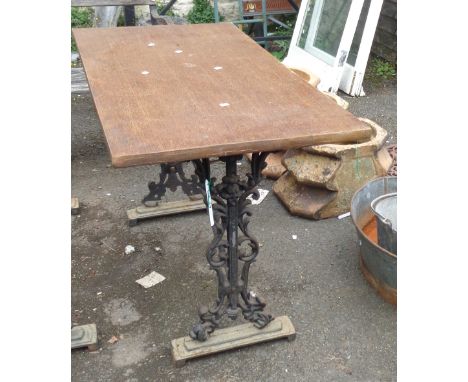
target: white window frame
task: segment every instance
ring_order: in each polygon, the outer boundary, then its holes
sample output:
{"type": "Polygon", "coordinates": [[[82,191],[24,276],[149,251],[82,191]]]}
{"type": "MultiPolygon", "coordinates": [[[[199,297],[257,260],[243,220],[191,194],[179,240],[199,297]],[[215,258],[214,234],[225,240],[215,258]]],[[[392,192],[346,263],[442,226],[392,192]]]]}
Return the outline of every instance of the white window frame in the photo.
{"type": "Polygon", "coordinates": [[[364,96],[365,94],[362,84],[370,53],[382,6],[384,0],[371,0],[358,52],[354,67],[347,63],[345,64],[342,77],[340,83],[339,88],[346,93],[352,96],[364,96]]]}
{"type": "MultiPolygon", "coordinates": [[[[299,40],[301,31],[309,1],[302,1],[287,56],[283,62],[287,67],[298,69],[308,73],[312,73],[320,78],[318,90],[336,93],[339,88],[350,95],[363,96],[362,82],[364,75],[383,0],[371,0],[369,11],[365,24],[355,65],[353,66],[346,63],[363,6],[365,0],[352,0],[352,1],[336,58],[314,47],[310,53],[297,45],[299,40]]],[[[316,0],[310,24],[309,41],[313,41],[318,25],[319,17],[325,0],[316,0]]]]}

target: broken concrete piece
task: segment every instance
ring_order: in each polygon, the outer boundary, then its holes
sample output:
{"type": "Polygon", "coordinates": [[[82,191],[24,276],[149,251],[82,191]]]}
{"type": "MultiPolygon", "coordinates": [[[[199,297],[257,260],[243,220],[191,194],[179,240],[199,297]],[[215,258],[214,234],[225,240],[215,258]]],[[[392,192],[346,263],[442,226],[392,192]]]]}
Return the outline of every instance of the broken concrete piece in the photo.
{"type": "Polygon", "coordinates": [[[292,150],[288,150],[283,157],[283,162],[285,166],[296,180],[299,183],[335,191],[337,190],[337,186],[334,181],[335,176],[340,165],[340,160],[329,157],[317,155],[312,155],[300,149],[296,149],[292,150]]]}
{"type": "Polygon", "coordinates": [[[278,197],[292,214],[314,219],[320,219],[325,217],[320,214],[322,209],[336,198],[336,192],[304,185],[296,182],[294,177],[288,172],[287,172],[274,183],[273,190],[278,197]]]}
{"type": "MultiPolygon", "coordinates": [[[[282,163],[282,158],[284,154],[284,150],[279,152],[272,152],[267,156],[266,161],[267,166],[262,170],[262,175],[268,178],[274,179],[275,180],[279,178],[282,174],[286,172],[286,169],[282,163]]],[[[251,154],[247,154],[246,156],[250,162],[252,156],[251,154]]]]}
{"type": "Polygon", "coordinates": [[[376,167],[379,167],[378,172],[379,173],[383,174],[387,174],[387,173],[393,164],[394,160],[391,156],[389,152],[388,148],[384,147],[378,151],[376,155],[376,159],[375,163],[376,167]]]}
{"type": "MultiPolygon", "coordinates": [[[[309,70],[310,69],[302,68],[290,67],[282,61],[282,63],[287,67],[294,73],[307,82],[316,89],[319,84],[321,79],[309,70]]],[[[346,110],[348,109],[349,103],[335,93],[322,91],[322,93],[333,99],[339,106],[346,110]]]]}
{"type": "Polygon", "coordinates": [[[289,171],[275,183],[273,189],[276,194],[289,210],[293,214],[316,219],[337,216],[349,211],[351,200],[355,192],[367,182],[379,176],[385,176],[392,163],[392,159],[387,150],[382,147],[388,133],[374,122],[363,118],[359,118],[371,126],[374,132],[373,136],[369,141],[353,144],[327,144],[311,146],[300,149],[288,150],[283,158],[283,163],[289,171]]]}
{"type": "Polygon", "coordinates": [[[309,72],[306,73],[305,71],[293,68],[290,68],[291,71],[307,82],[312,86],[316,88],[320,82],[320,78],[309,72]]]}
{"type": "Polygon", "coordinates": [[[362,157],[364,156],[375,155],[376,151],[382,147],[388,134],[384,129],[374,122],[365,118],[358,118],[363,122],[369,124],[373,131],[373,135],[371,139],[365,142],[361,142],[354,144],[324,144],[304,147],[301,149],[311,154],[330,156],[340,159],[344,157],[349,158],[362,157]]]}

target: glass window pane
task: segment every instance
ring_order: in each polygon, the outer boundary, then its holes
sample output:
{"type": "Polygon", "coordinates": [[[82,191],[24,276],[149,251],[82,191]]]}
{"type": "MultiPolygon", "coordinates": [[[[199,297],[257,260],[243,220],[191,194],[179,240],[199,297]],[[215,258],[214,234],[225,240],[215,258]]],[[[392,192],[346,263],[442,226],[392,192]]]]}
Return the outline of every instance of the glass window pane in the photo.
{"type": "Polygon", "coordinates": [[[349,12],[352,0],[309,0],[301,30],[298,46],[312,54],[316,55],[317,49],[328,54],[324,56],[318,57],[325,60],[327,56],[336,57],[349,12]]]}
{"type": "Polygon", "coordinates": [[[335,57],[339,47],[352,0],[326,0],[324,2],[316,36],[314,42],[314,46],[326,52],[335,57]]]}
{"type": "Polygon", "coordinates": [[[315,4],[315,0],[309,0],[307,4],[307,8],[305,14],[298,41],[298,45],[299,47],[304,49],[305,47],[306,40],[309,32],[311,19],[315,4]]]}

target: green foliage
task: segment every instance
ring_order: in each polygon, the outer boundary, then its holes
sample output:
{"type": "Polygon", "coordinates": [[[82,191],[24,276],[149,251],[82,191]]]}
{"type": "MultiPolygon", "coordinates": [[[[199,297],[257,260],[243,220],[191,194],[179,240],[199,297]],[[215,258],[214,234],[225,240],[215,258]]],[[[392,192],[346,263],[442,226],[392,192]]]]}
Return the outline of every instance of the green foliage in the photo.
{"type": "MultiPolygon", "coordinates": [[[[157,0],[156,3],[156,8],[159,14],[162,11],[166,4],[167,3],[161,0],[157,0]]],[[[174,12],[172,8],[166,12],[165,16],[177,16],[175,12],[174,12]]]]}
{"type": "Polygon", "coordinates": [[[71,26],[72,28],[81,27],[91,27],[93,23],[93,17],[94,13],[92,8],[86,7],[72,7],[71,10],[71,26]]]}
{"type": "MultiPolygon", "coordinates": [[[[290,15],[283,17],[283,21],[289,28],[287,29],[283,27],[276,24],[273,25],[269,28],[272,35],[281,36],[291,36],[293,32],[296,20],[295,16],[294,14],[292,18],[290,15]]],[[[272,55],[276,57],[280,61],[284,59],[289,49],[290,40],[276,40],[270,44],[270,51],[272,55]]]]}
{"type": "MultiPolygon", "coordinates": [[[[88,27],[92,27],[93,23],[94,12],[92,8],[88,7],[71,7],[71,28],[88,27]]],[[[76,44],[72,36],[71,41],[71,51],[77,51],[76,44]]]]}
{"type": "Polygon", "coordinates": [[[117,21],[117,25],[118,27],[121,26],[125,26],[125,17],[124,10],[122,9],[118,17],[117,21]]]}
{"type": "MultiPolygon", "coordinates": [[[[194,0],[192,8],[187,15],[187,19],[189,23],[193,24],[210,23],[214,23],[214,7],[210,4],[209,0],[194,0]]],[[[225,18],[220,15],[220,22],[225,18]]]]}
{"type": "Polygon", "coordinates": [[[380,58],[374,57],[371,62],[368,73],[371,78],[378,80],[388,80],[394,78],[396,75],[396,67],[391,63],[387,61],[380,58]]]}
{"type": "Polygon", "coordinates": [[[287,54],[289,48],[290,42],[290,40],[278,40],[274,42],[274,51],[272,47],[272,49],[271,54],[281,61],[284,59],[287,54]]]}

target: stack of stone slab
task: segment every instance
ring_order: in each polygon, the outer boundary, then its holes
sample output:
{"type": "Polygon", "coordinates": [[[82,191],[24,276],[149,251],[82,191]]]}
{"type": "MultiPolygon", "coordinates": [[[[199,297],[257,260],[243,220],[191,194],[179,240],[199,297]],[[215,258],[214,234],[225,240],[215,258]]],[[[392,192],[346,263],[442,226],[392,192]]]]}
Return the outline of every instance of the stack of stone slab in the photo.
{"type": "MultiPolygon", "coordinates": [[[[262,171],[262,175],[265,177],[276,180],[287,171],[287,170],[282,163],[282,159],[285,153],[284,151],[276,151],[278,152],[273,152],[268,155],[266,161],[265,160],[266,166],[262,171]]],[[[250,162],[252,154],[246,154],[246,156],[250,162]]]]}
{"type": "Polygon", "coordinates": [[[372,138],[368,141],[355,144],[328,144],[311,146],[300,149],[288,150],[283,157],[282,162],[287,170],[275,183],[273,187],[274,192],[292,214],[314,219],[319,219],[337,216],[350,210],[351,199],[355,192],[367,182],[377,177],[385,176],[392,163],[392,159],[383,145],[387,136],[387,132],[373,121],[361,117],[360,120],[370,125],[374,132],[372,138]]]}

